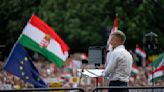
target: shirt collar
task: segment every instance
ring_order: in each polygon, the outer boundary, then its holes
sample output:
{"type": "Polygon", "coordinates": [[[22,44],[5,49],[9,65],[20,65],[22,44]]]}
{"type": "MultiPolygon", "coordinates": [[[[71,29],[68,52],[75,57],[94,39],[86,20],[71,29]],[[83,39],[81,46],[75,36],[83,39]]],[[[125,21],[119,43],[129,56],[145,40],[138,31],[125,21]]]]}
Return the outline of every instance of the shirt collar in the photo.
{"type": "Polygon", "coordinates": [[[124,45],[120,45],[115,48],[116,49],[121,48],[125,48],[124,45]]]}

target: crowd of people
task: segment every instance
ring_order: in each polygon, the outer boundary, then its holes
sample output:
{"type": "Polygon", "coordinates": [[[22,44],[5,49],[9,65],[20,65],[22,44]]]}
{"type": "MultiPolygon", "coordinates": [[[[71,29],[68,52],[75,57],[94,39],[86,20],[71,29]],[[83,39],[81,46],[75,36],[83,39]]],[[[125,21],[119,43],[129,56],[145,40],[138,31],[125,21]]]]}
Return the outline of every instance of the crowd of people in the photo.
{"type": "MultiPolygon", "coordinates": [[[[92,78],[85,76],[81,76],[80,72],[77,71],[77,69],[73,69],[69,64],[65,65],[65,67],[61,68],[60,69],[55,66],[56,65],[52,63],[43,58],[38,58],[38,60],[33,61],[33,62],[38,70],[39,70],[41,78],[46,82],[49,87],[81,87],[90,90],[96,87],[96,82],[97,84],[96,78],[92,78]]],[[[21,78],[14,76],[16,75],[11,74],[4,70],[3,71],[3,66],[5,63],[4,61],[0,61],[1,72],[0,75],[0,89],[20,89],[29,88],[33,88],[33,85],[20,79],[21,78]]],[[[152,72],[152,67],[150,66],[141,66],[137,68],[139,72],[135,74],[131,75],[129,83],[128,87],[129,86],[164,86],[164,81],[162,80],[156,80],[154,84],[149,82],[148,80],[149,74],[150,73],[152,72]]],[[[108,79],[99,78],[98,85],[101,86],[108,86],[108,79]]],[[[87,65],[86,69],[87,68],[91,68],[89,67],[93,65],[87,65]]],[[[77,62],[82,62],[79,60],[77,60],[77,62]]],[[[82,65],[84,64],[80,63],[82,67],[82,65]]],[[[73,62],[71,61],[70,61],[68,62],[73,62]]]]}
{"type": "Polygon", "coordinates": [[[154,81],[154,85],[152,82],[149,82],[148,78],[151,76],[149,75],[152,71],[152,67],[151,66],[147,66],[145,67],[139,67],[138,70],[139,72],[136,74],[130,77],[129,86],[164,86],[164,84],[163,80],[160,80],[154,81]]]}

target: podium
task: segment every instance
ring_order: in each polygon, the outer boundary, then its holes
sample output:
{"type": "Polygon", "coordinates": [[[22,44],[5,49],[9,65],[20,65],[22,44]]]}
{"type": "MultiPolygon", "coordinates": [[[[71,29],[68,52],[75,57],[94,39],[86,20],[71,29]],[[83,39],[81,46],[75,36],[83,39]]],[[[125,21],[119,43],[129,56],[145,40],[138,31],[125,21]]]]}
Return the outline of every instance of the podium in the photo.
{"type": "Polygon", "coordinates": [[[105,70],[103,69],[78,69],[77,71],[81,73],[83,75],[85,75],[89,77],[100,77],[101,76],[103,71],[105,70]]]}
{"type": "Polygon", "coordinates": [[[98,88],[98,77],[102,76],[102,74],[104,70],[105,69],[78,69],[77,71],[81,73],[82,75],[80,76],[84,75],[89,77],[93,77],[96,78],[96,85],[98,88]]]}

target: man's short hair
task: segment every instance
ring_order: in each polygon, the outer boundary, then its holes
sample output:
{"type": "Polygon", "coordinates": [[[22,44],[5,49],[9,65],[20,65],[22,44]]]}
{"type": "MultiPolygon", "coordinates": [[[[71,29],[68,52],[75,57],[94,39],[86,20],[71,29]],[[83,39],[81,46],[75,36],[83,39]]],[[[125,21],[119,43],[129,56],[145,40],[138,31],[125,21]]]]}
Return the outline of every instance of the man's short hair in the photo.
{"type": "Polygon", "coordinates": [[[123,43],[123,45],[126,39],[126,38],[125,34],[121,31],[119,30],[114,32],[111,34],[116,36],[119,37],[120,37],[123,43]]]}

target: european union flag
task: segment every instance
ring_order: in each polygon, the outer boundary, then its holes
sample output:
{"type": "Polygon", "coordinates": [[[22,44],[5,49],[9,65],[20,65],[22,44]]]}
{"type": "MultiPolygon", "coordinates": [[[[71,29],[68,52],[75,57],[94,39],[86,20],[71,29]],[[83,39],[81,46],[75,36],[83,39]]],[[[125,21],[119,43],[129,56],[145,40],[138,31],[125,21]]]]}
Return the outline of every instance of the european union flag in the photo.
{"type": "Polygon", "coordinates": [[[5,70],[19,77],[25,81],[32,83],[35,86],[33,87],[42,88],[48,87],[47,86],[44,82],[39,76],[39,72],[38,71],[32,62],[32,60],[30,59],[28,54],[24,47],[22,45],[18,43],[16,43],[9,55],[7,62],[4,67],[5,70]]]}

